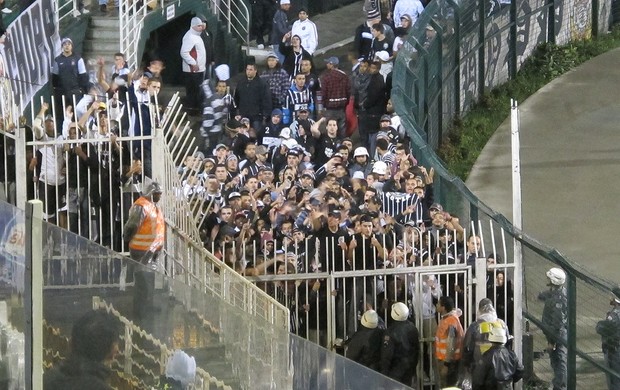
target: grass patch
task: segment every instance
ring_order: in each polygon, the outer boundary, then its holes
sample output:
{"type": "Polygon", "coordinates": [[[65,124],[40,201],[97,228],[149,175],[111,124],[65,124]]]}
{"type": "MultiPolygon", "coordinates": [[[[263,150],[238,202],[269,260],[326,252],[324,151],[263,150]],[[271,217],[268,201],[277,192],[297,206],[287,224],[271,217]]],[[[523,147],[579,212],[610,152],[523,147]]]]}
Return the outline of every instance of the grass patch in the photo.
{"type": "Polygon", "coordinates": [[[455,119],[450,127],[447,138],[439,148],[438,155],[444,162],[448,170],[465,181],[473,165],[477,159],[481,151],[495,131],[508,116],[510,112],[510,99],[516,99],[519,103],[523,101],[549,82],[590,59],[620,46],[620,27],[616,27],[608,34],[594,39],[574,42],[564,46],[559,46],[552,44],[543,44],[537,47],[533,53],[523,64],[515,79],[509,81],[484,94],[468,113],[462,118],[455,119]]]}

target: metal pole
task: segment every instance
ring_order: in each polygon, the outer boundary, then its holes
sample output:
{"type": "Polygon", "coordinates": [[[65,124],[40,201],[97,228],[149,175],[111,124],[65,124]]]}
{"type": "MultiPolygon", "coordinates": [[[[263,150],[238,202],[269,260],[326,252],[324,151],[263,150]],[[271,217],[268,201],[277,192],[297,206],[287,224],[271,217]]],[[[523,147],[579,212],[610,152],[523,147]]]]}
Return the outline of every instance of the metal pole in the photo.
{"type": "MultiPolygon", "coordinates": [[[[21,124],[16,128],[15,139],[15,166],[16,172],[24,173],[27,172],[27,160],[26,129],[21,124]]],[[[15,183],[16,187],[16,207],[23,210],[25,207],[25,201],[27,198],[27,174],[17,174],[15,183]]]]}
{"type": "MultiPolygon", "coordinates": [[[[513,210],[513,225],[517,232],[522,231],[523,226],[522,219],[521,179],[520,159],[519,116],[518,105],[516,101],[511,99],[511,123],[512,167],[513,210]]],[[[516,355],[522,360],[522,289],[523,279],[522,246],[520,241],[515,238],[513,239],[514,249],[514,263],[515,267],[514,278],[514,306],[515,310],[514,317],[514,333],[515,341],[514,346],[516,355]]],[[[521,381],[516,388],[520,389],[521,381]]]]}
{"type": "Polygon", "coordinates": [[[25,342],[25,384],[26,389],[39,390],[43,389],[43,292],[42,231],[42,217],[43,203],[39,200],[30,200],[26,207],[26,229],[25,264],[24,307],[26,311],[25,342]]]}

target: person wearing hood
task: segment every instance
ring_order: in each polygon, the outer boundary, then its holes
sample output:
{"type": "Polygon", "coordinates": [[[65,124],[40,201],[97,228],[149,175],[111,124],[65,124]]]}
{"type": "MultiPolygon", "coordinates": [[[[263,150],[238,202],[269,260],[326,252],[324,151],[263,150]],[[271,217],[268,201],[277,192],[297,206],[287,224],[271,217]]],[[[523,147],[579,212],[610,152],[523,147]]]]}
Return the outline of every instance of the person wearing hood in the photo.
{"type": "Polygon", "coordinates": [[[448,296],[442,296],[437,303],[437,311],[440,315],[440,319],[435,337],[435,354],[437,362],[437,370],[439,377],[440,388],[446,387],[455,386],[458,378],[458,369],[462,354],[464,333],[459,317],[462,315],[462,311],[454,306],[454,301],[452,297],[448,296]]]}
{"type": "Polygon", "coordinates": [[[193,17],[190,24],[190,28],[184,36],[182,42],[180,53],[183,62],[182,69],[186,84],[186,90],[185,109],[197,112],[201,111],[200,87],[204,79],[207,58],[205,45],[201,35],[205,27],[202,21],[199,17],[193,17]]]}
{"type": "Polygon", "coordinates": [[[472,374],[475,368],[481,361],[482,355],[492,347],[489,336],[495,328],[499,328],[504,329],[506,335],[510,335],[505,322],[497,317],[496,311],[491,300],[487,298],[483,298],[479,303],[476,320],[468,328],[465,334],[462,361],[463,366],[472,374]]]}
{"type": "Polygon", "coordinates": [[[390,323],[383,339],[383,345],[381,353],[381,372],[385,375],[410,387],[418,364],[420,353],[419,332],[413,322],[409,321],[409,309],[405,303],[401,302],[397,302],[392,305],[391,312],[391,317],[394,321],[390,323]]]}

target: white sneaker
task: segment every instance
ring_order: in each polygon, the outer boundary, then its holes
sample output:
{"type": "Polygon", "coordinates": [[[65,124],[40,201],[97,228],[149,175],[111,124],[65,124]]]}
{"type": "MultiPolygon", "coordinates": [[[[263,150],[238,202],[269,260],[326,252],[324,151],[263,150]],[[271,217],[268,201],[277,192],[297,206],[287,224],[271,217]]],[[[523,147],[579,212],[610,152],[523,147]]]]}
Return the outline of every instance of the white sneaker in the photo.
{"type": "Polygon", "coordinates": [[[341,338],[338,338],[334,339],[333,345],[336,347],[342,347],[343,345],[344,340],[341,338]]]}
{"type": "Polygon", "coordinates": [[[260,50],[263,50],[264,49],[264,45],[262,44],[260,44],[256,47],[260,50]]]}
{"type": "Polygon", "coordinates": [[[82,12],[83,15],[89,14],[91,12],[87,9],[83,9],[82,12]]]}
{"type": "Polygon", "coordinates": [[[75,17],[79,17],[81,14],[79,10],[74,10],[72,13],[73,16],[75,17]]]}
{"type": "Polygon", "coordinates": [[[11,9],[4,7],[6,8],[4,8],[0,11],[5,14],[11,14],[13,11],[11,9]]]}

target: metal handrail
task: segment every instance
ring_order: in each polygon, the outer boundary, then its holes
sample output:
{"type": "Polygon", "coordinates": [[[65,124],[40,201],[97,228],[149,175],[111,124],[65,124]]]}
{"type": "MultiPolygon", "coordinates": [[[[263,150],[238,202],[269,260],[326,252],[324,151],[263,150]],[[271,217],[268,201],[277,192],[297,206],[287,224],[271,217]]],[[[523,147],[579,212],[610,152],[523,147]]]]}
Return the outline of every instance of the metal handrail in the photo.
{"type": "Polygon", "coordinates": [[[78,6],[78,0],[63,0],[65,1],[54,0],[53,3],[55,7],[56,11],[54,14],[57,19],[57,26],[60,21],[64,20],[68,17],[73,17],[75,11],[79,11],[78,6]]]}
{"type": "MultiPolygon", "coordinates": [[[[165,195],[160,202],[162,209],[166,211],[167,237],[167,256],[175,261],[169,264],[182,264],[182,273],[187,275],[186,282],[196,281],[215,294],[233,304],[237,301],[230,295],[230,283],[208,284],[206,278],[217,276],[221,281],[228,280],[243,287],[243,296],[247,298],[239,305],[240,309],[263,318],[281,329],[288,331],[288,309],[274,299],[209,252],[202,243],[198,227],[202,217],[201,209],[206,214],[211,205],[205,203],[204,198],[197,206],[191,206],[184,197],[174,195],[182,186],[182,178],[178,173],[175,161],[183,161],[194,153],[193,141],[184,115],[179,116],[182,107],[178,91],[173,96],[165,111],[161,121],[164,127],[156,132],[152,145],[160,151],[152,154],[161,157],[153,162],[161,165],[153,170],[164,190],[165,195]],[[260,313],[248,302],[260,298],[265,308],[269,307],[266,313],[260,313]],[[195,264],[190,264],[190,253],[200,260],[195,264]],[[205,211],[203,206],[208,206],[205,211]]],[[[168,273],[173,276],[180,270],[169,268],[168,273]]]]}
{"type": "Polygon", "coordinates": [[[145,17],[148,12],[147,2],[143,1],[134,1],[130,2],[122,1],[119,4],[119,21],[120,43],[120,50],[125,56],[128,65],[130,69],[136,69],[138,62],[138,49],[145,17]]]}
{"type": "Polygon", "coordinates": [[[227,26],[227,31],[237,37],[247,47],[249,43],[250,19],[250,11],[245,1],[241,0],[234,1],[230,0],[220,1],[222,0],[211,0],[210,4],[213,14],[217,16],[219,21],[225,21],[227,26]]]}

